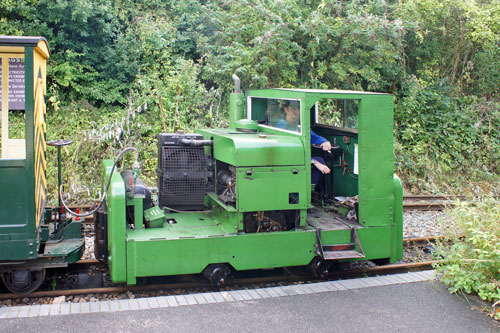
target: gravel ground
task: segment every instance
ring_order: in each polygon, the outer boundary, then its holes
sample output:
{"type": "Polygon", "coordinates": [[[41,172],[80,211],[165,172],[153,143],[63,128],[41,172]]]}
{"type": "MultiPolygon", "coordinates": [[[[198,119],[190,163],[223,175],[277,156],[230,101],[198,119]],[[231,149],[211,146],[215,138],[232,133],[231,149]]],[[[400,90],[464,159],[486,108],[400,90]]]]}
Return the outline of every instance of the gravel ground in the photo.
{"type": "Polygon", "coordinates": [[[92,224],[88,225],[84,225],[83,228],[83,232],[85,240],[85,249],[83,254],[81,258],[81,260],[88,260],[95,259],[94,250],[94,226],[95,225],[92,224]]]}
{"type": "Polygon", "coordinates": [[[411,211],[403,213],[403,238],[416,238],[436,236],[443,235],[445,230],[452,222],[443,211],[411,211]]]}

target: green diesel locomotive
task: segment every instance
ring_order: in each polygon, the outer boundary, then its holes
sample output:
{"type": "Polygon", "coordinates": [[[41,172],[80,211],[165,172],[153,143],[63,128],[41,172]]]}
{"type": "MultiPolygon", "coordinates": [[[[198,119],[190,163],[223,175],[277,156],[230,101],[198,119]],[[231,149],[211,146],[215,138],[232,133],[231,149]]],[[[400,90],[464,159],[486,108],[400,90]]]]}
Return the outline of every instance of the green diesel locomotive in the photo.
{"type": "Polygon", "coordinates": [[[99,259],[108,262],[112,281],[135,284],[138,277],[203,273],[215,285],[221,285],[232,271],[286,267],[306,266],[320,274],[324,273],[329,263],[341,260],[370,260],[393,263],[402,258],[402,186],[393,169],[393,95],[350,91],[295,89],[270,89],[239,91],[239,79],[234,76],[236,87],[230,98],[230,129],[201,129],[192,134],[178,133],[160,134],[158,138],[158,199],[137,179],[137,170],[112,174],[113,161],[105,160],[103,166],[103,188],[111,177],[106,203],[98,213],[96,254],[99,259]],[[329,168],[316,184],[311,184],[311,177],[319,160],[329,168]],[[328,150],[311,144],[311,136],[322,138],[330,143],[328,150]],[[294,117],[290,117],[283,112],[294,104],[294,117]],[[331,114],[336,109],[336,124],[324,117],[331,114]],[[293,118],[293,124],[283,125],[288,118],[293,118]]]}

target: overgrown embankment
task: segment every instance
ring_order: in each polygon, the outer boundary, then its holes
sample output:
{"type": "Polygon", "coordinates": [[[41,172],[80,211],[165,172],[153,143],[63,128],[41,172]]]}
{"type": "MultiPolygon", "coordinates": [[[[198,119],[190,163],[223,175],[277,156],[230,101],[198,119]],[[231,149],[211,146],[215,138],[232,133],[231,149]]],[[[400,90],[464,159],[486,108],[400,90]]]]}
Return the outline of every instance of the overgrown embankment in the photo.
{"type": "MultiPolygon", "coordinates": [[[[309,1],[288,0],[282,1],[155,1],[99,0],[95,1],[7,0],[0,3],[0,33],[14,35],[42,35],[47,38],[51,51],[48,67],[48,139],[69,138],[76,142],[64,150],[64,179],[72,179],[74,195],[81,196],[98,188],[100,159],[113,157],[120,147],[133,144],[140,149],[145,179],[155,183],[156,135],[160,131],[191,130],[201,127],[226,126],[228,117],[228,94],[231,89],[231,73],[238,73],[245,88],[291,87],[365,90],[392,93],[395,97],[395,166],[408,191],[425,192],[475,191],[477,187],[499,187],[500,127],[500,5],[498,1],[465,2],[460,0],[432,1],[425,0],[309,1]]],[[[49,149],[49,185],[54,199],[56,181],[53,149],[49,149]]]]}

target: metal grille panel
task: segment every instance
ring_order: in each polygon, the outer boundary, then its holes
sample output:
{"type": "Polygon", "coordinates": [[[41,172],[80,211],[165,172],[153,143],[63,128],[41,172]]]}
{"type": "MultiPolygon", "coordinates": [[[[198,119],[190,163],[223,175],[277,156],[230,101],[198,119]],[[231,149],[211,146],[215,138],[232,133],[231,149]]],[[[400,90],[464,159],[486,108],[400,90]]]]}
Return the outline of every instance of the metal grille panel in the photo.
{"type": "MultiPolygon", "coordinates": [[[[185,146],[172,139],[172,141],[167,133],[160,140],[159,155],[159,168],[160,206],[174,209],[185,210],[199,210],[204,208],[204,202],[207,185],[207,165],[204,147],[199,147],[185,146]]],[[[176,135],[175,139],[179,139],[179,135],[176,135]]]]}
{"type": "Polygon", "coordinates": [[[162,171],[205,171],[206,166],[204,153],[204,149],[201,147],[195,147],[169,146],[163,146],[162,149],[162,171]]]}
{"type": "Polygon", "coordinates": [[[161,206],[165,206],[173,208],[172,206],[180,206],[203,205],[206,185],[205,179],[163,179],[162,185],[162,195],[161,206]]]}

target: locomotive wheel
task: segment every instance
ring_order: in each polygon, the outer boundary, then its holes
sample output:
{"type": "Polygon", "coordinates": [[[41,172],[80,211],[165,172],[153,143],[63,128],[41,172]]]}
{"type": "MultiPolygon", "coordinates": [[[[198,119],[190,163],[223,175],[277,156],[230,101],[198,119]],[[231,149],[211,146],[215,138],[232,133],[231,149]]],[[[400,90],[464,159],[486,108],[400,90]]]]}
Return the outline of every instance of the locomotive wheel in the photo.
{"type": "Polygon", "coordinates": [[[322,260],[318,257],[315,257],[308,265],[304,266],[298,266],[284,267],[284,269],[288,274],[297,276],[302,277],[307,277],[313,274],[317,277],[324,277],[328,275],[330,264],[322,260]]]}
{"type": "Polygon", "coordinates": [[[226,284],[225,283],[231,272],[230,268],[224,264],[213,264],[208,266],[207,266],[203,272],[203,275],[209,280],[213,288],[219,288],[226,284]]]}
{"type": "Polygon", "coordinates": [[[27,280],[22,282],[15,280],[15,275],[13,271],[7,272],[2,273],[2,280],[7,289],[13,293],[18,294],[25,295],[31,293],[40,287],[43,282],[45,278],[46,272],[44,268],[40,270],[31,270],[27,271],[27,280]]]}

